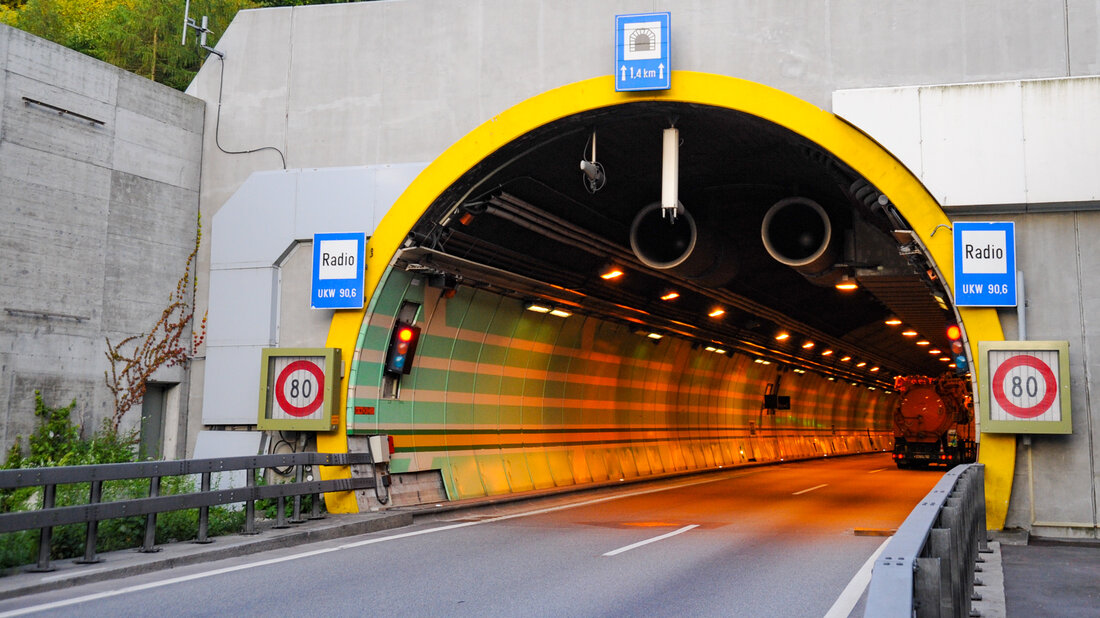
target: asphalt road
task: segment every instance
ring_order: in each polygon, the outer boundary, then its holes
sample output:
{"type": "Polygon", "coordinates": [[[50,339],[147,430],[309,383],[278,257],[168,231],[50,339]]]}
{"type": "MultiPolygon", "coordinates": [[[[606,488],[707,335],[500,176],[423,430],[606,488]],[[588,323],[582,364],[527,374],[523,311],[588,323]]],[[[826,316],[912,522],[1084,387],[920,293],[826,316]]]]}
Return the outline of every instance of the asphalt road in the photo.
{"type": "Polygon", "coordinates": [[[73,588],[0,602],[0,614],[20,607],[58,616],[386,615],[391,616],[637,616],[649,614],[707,616],[824,616],[886,537],[857,535],[855,530],[880,531],[896,528],[943,472],[898,471],[885,454],[734,470],[556,498],[549,502],[515,504],[424,521],[407,528],[73,588]]]}

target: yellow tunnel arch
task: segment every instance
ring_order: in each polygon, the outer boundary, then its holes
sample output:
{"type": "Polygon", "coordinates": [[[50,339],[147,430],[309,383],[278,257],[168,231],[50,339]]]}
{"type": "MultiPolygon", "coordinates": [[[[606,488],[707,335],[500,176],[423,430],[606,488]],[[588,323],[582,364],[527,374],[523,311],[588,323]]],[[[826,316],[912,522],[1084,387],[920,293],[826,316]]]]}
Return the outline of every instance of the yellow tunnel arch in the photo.
{"type": "MultiPolygon", "coordinates": [[[[952,234],[933,234],[938,225],[950,225],[950,219],[920,181],[888,151],[861,131],[835,115],[788,94],[761,84],[726,76],[697,72],[675,71],[669,91],[616,92],[612,75],[594,78],[559,87],[526,100],[489,119],[447,149],[416,178],[380,222],[367,245],[365,297],[370,300],[396,251],[431,203],[475,165],[514,140],[545,124],[591,110],[642,101],[663,101],[706,105],[750,114],[790,130],[824,148],[886,194],[920,238],[950,289],[954,287],[952,234]]],[[[987,527],[1002,529],[1008,508],[1015,454],[1015,440],[1010,436],[982,434],[979,460],[986,464],[987,527]]],[[[347,392],[351,361],[366,309],[335,312],[326,346],[340,348],[345,365],[341,392],[347,392]]],[[[959,309],[959,314],[975,353],[977,340],[1003,340],[1000,322],[994,309],[959,309]]],[[[347,452],[348,444],[345,430],[318,435],[318,449],[328,452],[347,452]]],[[[357,508],[354,498],[349,494],[329,494],[327,507],[334,512],[354,512],[357,508]]],[[[322,478],[341,478],[351,474],[347,468],[322,469],[322,478]]],[[[341,428],[347,412],[341,409],[341,428]]]]}

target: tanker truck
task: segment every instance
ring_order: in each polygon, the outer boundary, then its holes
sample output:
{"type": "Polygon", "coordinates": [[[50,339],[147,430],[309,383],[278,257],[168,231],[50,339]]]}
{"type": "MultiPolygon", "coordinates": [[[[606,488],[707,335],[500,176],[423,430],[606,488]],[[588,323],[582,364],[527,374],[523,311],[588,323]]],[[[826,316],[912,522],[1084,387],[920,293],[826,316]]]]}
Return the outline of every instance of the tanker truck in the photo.
{"type": "Polygon", "coordinates": [[[959,463],[975,462],[976,448],[974,440],[973,407],[969,381],[953,375],[946,374],[935,378],[927,376],[900,376],[895,379],[895,390],[902,395],[894,412],[894,445],[893,458],[898,468],[905,469],[918,467],[941,466],[951,467],[959,463]]]}

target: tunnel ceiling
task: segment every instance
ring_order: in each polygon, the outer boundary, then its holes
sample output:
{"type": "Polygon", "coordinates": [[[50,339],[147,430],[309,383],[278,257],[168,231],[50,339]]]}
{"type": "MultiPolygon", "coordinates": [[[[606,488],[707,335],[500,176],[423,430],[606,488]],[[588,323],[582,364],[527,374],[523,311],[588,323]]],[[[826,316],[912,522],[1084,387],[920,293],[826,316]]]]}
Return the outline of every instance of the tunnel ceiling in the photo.
{"type": "MultiPolygon", "coordinates": [[[[755,353],[760,357],[870,382],[890,383],[894,374],[942,374],[950,345],[942,333],[954,315],[946,309],[947,298],[922,252],[905,232],[909,227],[886,197],[828,152],[784,128],[754,116],[722,108],[670,102],[639,102],[578,114],[536,129],[478,163],[432,204],[416,226],[397,264],[429,275],[433,286],[473,285],[529,300],[541,300],[573,312],[632,324],[637,330],[687,338],[700,344],[755,353]],[[710,251],[712,267],[703,274],[649,267],[632,252],[631,226],[639,211],[661,199],[662,131],[672,125],[679,130],[679,199],[699,230],[695,251],[710,251]],[[828,214],[837,253],[823,273],[807,277],[770,255],[761,239],[761,223],[772,204],[793,196],[814,201],[828,214]],[[607,176],[602,188],[594,192],[578,166],[582,159],[591,159],[594,133],[597,159],[607,176]],[[842,273],[852,276],[861,287],[842,293],[832,285],[842,273]],[[599,278],[600,270],[610,263],[625,272],[613,282],[599,278]],[[675,300],[660,300],[669,289],[681,293],[675,300]],[[902,325],[886,325],[891,315],[902,319],[902,325]],[[726,310],[720,317],[708,316],[716,306],[726,310]],[[775,338],[780,331],[792,335],[784,341],[775,338]],[[919,336],[902,336],[904,330],[917,330],[919,336]]],[[[772,233],[797,243],[803,233],[798,217],[793,222],[775,218],[772,233]]]]}

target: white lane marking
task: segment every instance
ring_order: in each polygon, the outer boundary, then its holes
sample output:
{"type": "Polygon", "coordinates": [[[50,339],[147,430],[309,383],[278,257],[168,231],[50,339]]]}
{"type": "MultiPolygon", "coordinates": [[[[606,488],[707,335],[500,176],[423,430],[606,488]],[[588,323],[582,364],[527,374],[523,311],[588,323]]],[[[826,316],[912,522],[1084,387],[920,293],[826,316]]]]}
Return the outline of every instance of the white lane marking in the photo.
{"type": "Polygon", "coordinates": [[[875,469],[868,472],[868,474],[870,474],[880,472],[887,469],[888,468],[878,468],[880,469],[875,469]]]}
{"type": "Polygon", "coordinates": [[[799,495],[807,493],[827,486],[829,484],[821,484],[816,486],[812,487],[796,492],[792,493],[792,495],[799,495]]]}
{"type": "Polygon", "coordinates": [[[855,575],[826,614],[824,618],[847,618],[855,607],[869,583],[873,564],[881,554],[892,537],[888,537],[867,560],[855,575]]]}
{"type": "Polygon", "coordinates": [[[0,618],[4,618],[65,607],[91,601],[160,587],[289,561],[383,542],[523,517],[532,516],[616,500],[742,477],[760,473],[766,470],[761,468],[735,474],[723,475],[719,478],[705,479],[668,486],[600,498],[475,521],[458,523],[371,539],[275,558],[184,576],[151,582],[4,612],[0,613],[0,618]]]}
{"type": "Polygon", "coordinates": [[[608,557],[617,555],[648,544],[681,534],[699,526],[693,523],[671,532],[638,542],[604,553],[603,556],[608,557]]]}

